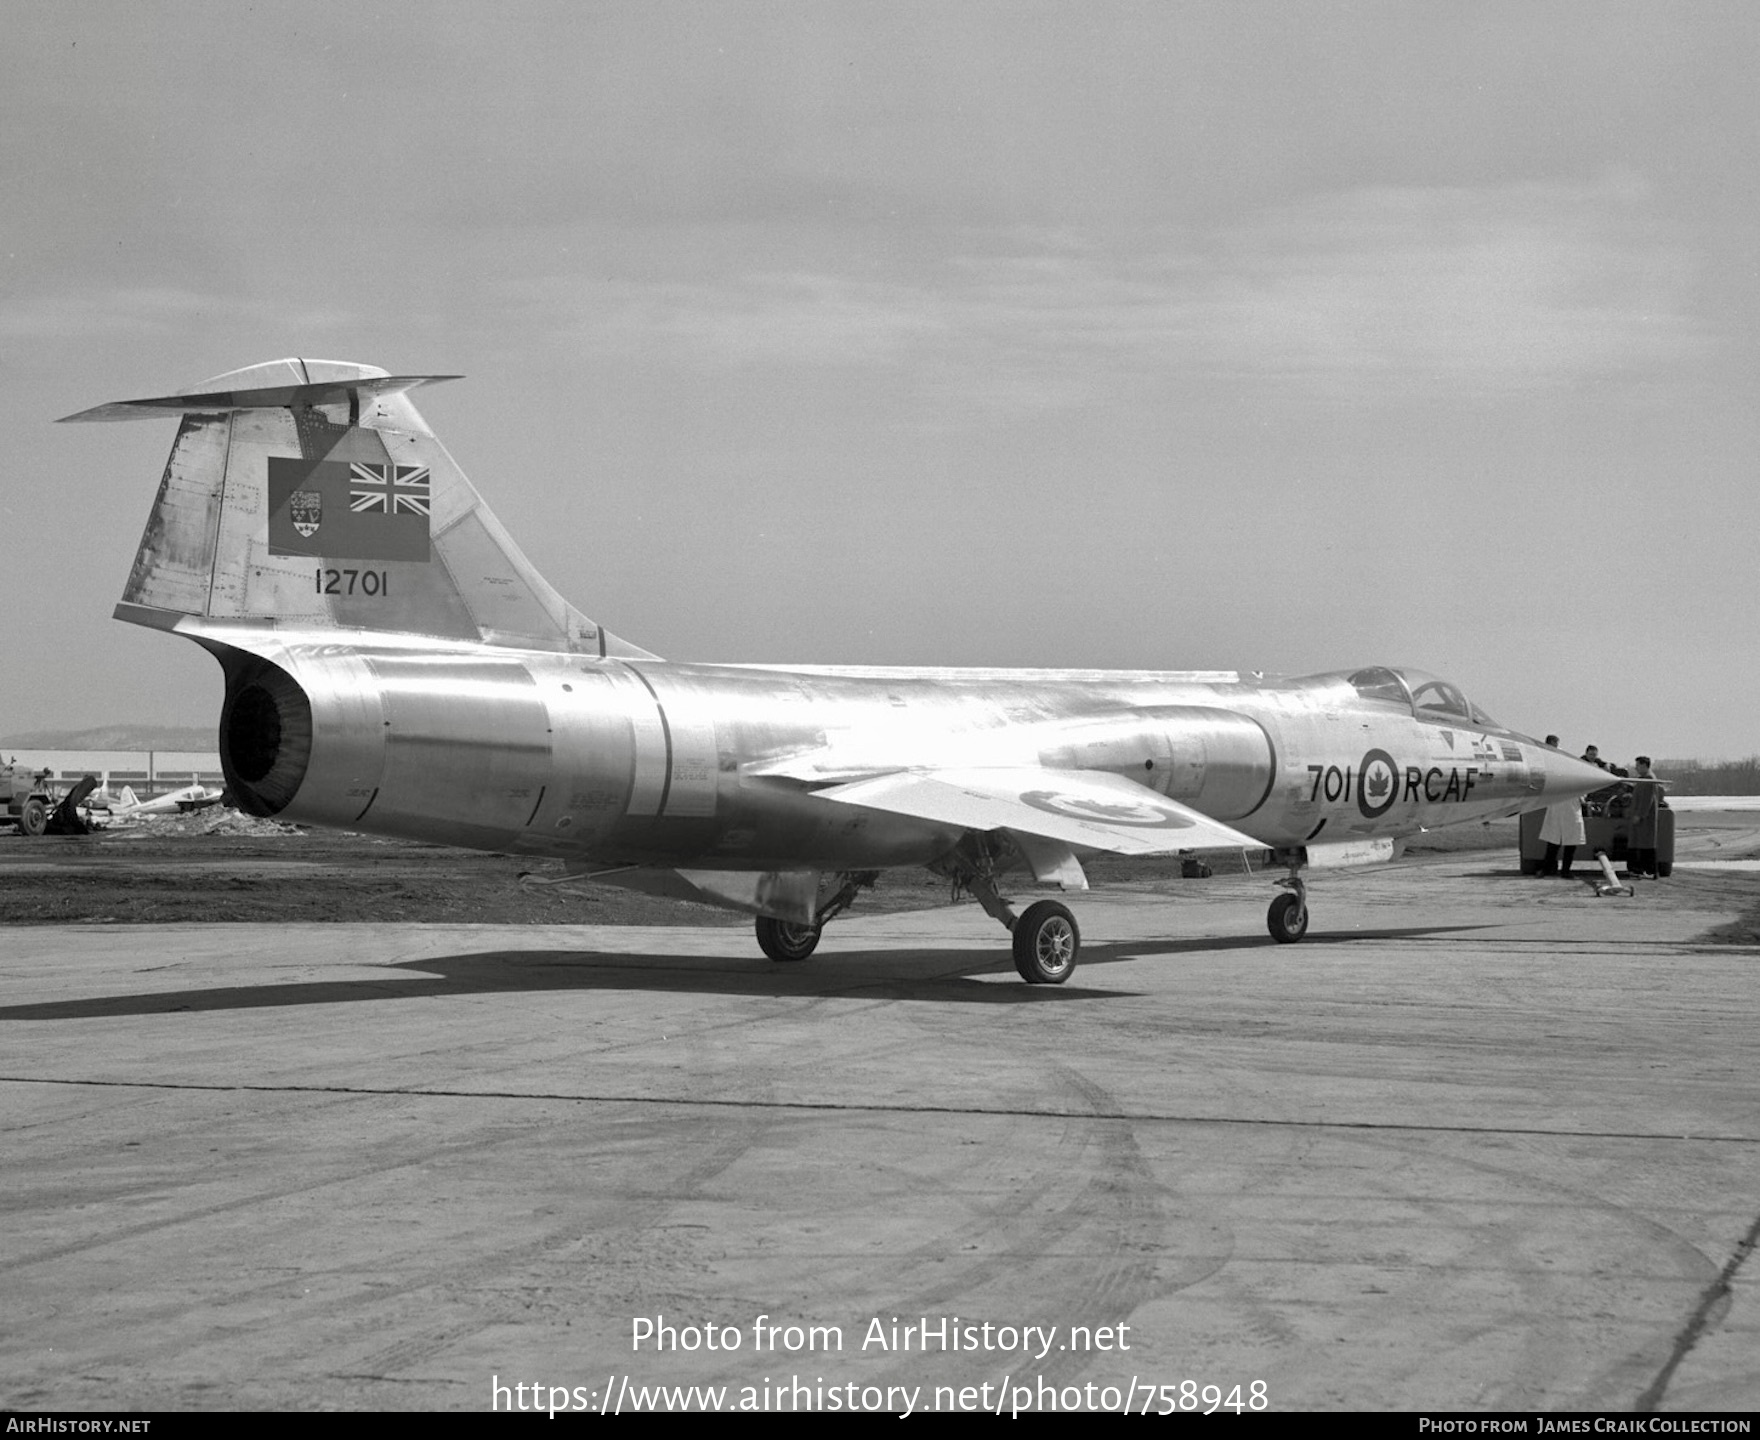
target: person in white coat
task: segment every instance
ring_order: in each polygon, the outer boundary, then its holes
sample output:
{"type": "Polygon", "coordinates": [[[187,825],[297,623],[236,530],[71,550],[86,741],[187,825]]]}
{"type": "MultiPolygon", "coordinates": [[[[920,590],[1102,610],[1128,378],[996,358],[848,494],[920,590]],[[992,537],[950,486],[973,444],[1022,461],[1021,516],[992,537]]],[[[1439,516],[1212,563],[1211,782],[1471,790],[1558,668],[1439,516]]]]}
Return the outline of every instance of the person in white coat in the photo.
{"type": "Polygon", "coordinates": [[[1568,877],[1571,873],[1576,848],[1585,842],[1585,831],[1581,802],[1576,797],[1556,802],[1545,810],[1538,838],[1547,844],[1539,872],[1543,876],[1560,875],[1568,877]]]}

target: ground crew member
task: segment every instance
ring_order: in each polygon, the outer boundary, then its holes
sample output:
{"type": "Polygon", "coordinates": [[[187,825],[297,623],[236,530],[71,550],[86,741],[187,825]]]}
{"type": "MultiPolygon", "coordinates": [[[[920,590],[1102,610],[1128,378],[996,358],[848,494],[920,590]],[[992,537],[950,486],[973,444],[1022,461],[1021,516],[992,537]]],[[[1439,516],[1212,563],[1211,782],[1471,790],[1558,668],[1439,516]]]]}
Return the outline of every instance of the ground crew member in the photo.
{"type": "MultiPolygon", "coordinates": [[[[1608,804],[1619,794],[1619,785],[1610,785],[1604,788],[1592,792],[1582,800],[1587,814],[1600,815],[1606,813],[1608,804]]],[[[1608,762],[1600,758],[1597,745],[1588,745],[1580,758],[1584,761],[1612,774],[1615,770],[1608,762]]]]}
{"type": "Polygon", "coordinates": [[[1576,848],[1585,842],[1585,830],[1581,802],[1575,798],[1561,800],[1546,808],[1539,834],[1542,841],[1546,842],[1546,850],[1538,874],[1545,876],[1561,875],[1568,878],[1571,873],[1576,848]]]}
{"type": "Polygon", "coordinates": [[[1658,833],[1658,811],[1667,806],[1662,787],[1653,776],[1650,757],[1641,755],[1635,758],[1633,779],[1639,783],[1634,784],[1629,821],[1628,858],[1627,868],[1630,875],[1659,878],[1657,853],[1658,833]]]}
{"type": "MultiPolygon", "coordinates": [[[[1576,797],[1558,801],[1544,811],[1539,837],[1547,846],[1538,874],[1542,876],[1570,875],[1576,848],[1586,842],[1582,805],[1576,797]]],[[[1584,757],[1591,763],[1599,763],[1592,745],[1584,757]]],[[[1558,748],[1557,737],[1549,735],[1545,743],[1551,748],[1558,748]]]]}

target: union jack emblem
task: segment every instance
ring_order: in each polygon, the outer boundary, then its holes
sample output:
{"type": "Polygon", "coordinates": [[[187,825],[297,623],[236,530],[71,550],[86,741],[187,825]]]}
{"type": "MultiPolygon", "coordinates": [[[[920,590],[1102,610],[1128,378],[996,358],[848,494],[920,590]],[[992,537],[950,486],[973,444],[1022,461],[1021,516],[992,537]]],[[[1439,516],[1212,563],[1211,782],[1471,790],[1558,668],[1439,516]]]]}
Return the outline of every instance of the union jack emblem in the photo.
{"type": "Polygon", "coordinates": [[[430,513],[430,467],[386,464],[350,463],[350,507],[352,513],[411,514],[427,517],[430,513]]]}

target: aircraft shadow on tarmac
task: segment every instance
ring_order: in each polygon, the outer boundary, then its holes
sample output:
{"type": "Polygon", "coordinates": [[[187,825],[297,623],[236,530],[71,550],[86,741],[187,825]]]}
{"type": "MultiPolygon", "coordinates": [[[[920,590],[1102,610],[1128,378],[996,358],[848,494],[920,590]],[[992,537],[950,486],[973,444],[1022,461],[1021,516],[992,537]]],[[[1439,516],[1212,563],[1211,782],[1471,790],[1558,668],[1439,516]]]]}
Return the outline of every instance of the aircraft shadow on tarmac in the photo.
{"type": "MultiPolygon", "coordinates": [[[[884,995],[892,998],[998,1005],[1110,999],[1140,993],[1079,984],[1056,986],[986,983],[974,977],[1010,973],[1010,961],[993,946],[966,950],[903,949],[831,951],[800,965],[779,965],[761,958],[651,954],[640,955],[568,950],[499,950],[438,956],[386,965],[379,974],[344,979],[110,995],[0,1007],[0,1021],[92,1019],[478,995],[608,990],[817,998],[884,995]]],[[[1083,947],[1082,966],[1238,950],[1287,954],[1260,936],[1136,940],[1083,947]]],[[[1478,925],[1383,928],[1307,937],[1302,948],[1363,941],[1411,940],[1485,928],[1478,925]]]]}

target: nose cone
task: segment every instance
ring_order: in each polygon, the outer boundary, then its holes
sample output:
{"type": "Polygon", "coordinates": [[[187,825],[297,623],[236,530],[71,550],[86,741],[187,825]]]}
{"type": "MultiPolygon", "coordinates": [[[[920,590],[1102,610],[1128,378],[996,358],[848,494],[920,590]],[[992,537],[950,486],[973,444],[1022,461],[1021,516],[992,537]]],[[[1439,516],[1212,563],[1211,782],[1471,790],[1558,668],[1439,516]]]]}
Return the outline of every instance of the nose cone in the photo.
{"type": "Polygon", "coordinates": [[[1527,759],[1532,773],[1544,775],[1543,795],[1550,801],[1583,795],[1618,783],[1617,777],[1599,767],[1543,746],[1536,745],[1529,748],[1527,759]]]}

